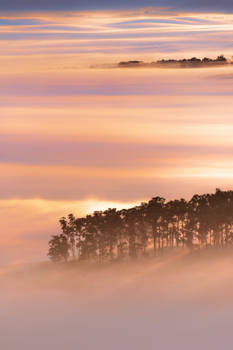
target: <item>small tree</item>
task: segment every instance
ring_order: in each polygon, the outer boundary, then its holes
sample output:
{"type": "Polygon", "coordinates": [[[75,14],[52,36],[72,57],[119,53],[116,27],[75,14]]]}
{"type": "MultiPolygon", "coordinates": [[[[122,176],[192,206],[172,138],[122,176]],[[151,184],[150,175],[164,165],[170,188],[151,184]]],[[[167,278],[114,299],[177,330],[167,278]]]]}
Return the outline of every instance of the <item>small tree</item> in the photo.
{"type": "Polygon", "coordinates": [[[222,55],[221,55],[217,57],[216,61],[221,62],[225,62],[228,60],[222,55]]]}
{"type": "Polygon", "coordinates": [[[61,234],[57,236],[52,236],[52,238],[49,242],[49,248],[48,255],[53,262],[56,262],[64,260],[66,262],[68,261],[69,255],[69,250],[70,246],[65,235],[61,234]]]}

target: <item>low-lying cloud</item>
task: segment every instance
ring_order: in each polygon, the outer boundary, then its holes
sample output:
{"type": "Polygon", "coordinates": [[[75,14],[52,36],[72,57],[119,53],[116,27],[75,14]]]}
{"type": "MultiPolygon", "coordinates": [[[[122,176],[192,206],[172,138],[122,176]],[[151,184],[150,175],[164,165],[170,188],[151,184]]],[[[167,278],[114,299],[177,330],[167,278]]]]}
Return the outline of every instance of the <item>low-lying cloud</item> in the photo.
{"type": "Polygon", "coordinates": [[[179,252],[159,258],[104,267],[79,266],[43,265],[31,265],[8,267],[0,271],[0,280],[1,284],[0,299],[1,316],[4,321],[1,325],[1,345],[4,349],[27,350],[40,350],[47,347],[62,350],[68,346],[70,350],[74,350],[78,347],[88,350],[95,348],[104,350],[124,348],[140,350],[144,347],[151,350],[157,347],[162,350],[170,348],[177,350],[195,349],[204,347],[216,350],[223,346],[229,349],[232,339],[232,292],[233,288],[231,276],[232,266],[232,249],[222,251],[210,250],[199,252],[179,252]]]}

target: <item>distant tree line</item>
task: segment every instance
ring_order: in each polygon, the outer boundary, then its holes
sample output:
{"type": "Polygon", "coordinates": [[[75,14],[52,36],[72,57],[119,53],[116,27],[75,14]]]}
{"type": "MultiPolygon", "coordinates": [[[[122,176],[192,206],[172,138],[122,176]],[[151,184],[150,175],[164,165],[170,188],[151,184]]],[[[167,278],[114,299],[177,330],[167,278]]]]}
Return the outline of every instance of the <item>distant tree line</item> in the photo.
{"type": "Polygon", "coordinates": [[[226,63],[227,61],[227,59],[222,55],[221,55],[214,59],[213,59],[206,57],[202,58],[202,59],[195,57],[188,59],[183,58],[185,59],[175,60],[176,59],[163,60],[165,59],[157,61],[157,63],[161,64],[172,63],[177,63],[186,64],[184,63],[198,64],[205,63],[203,64],[210,63],[226,63]]]}
{"type": "Polygon", "coordinates": [[[156,61],[157,62],[146,63],[143,61],[136,60],[124,61],[119,62],[118,66],[123,67],[147,66],[168,65],[178,65],[182,67],[193,65],[192,66],[208,65],[220,64],[224,64],[228,63],[227,59],[223,55],[219,55],[217,58],[213,59],[206,57],[202,58],[202,59],[195,57],[194,57],[187,59],[185,58],[177,60],[175,59],[170,59],[166,60],[164,59],[156,61]]]}
{"type": "Polygon", "coordinates": [[[214,194],[194,195],[190,201],[183,199],[168,201],[160,197],[155,197],[150,200],[132,208],[119,210],[115,209],[110,209],[103,211],[96,211],[92,214],[78,219],[72,214],[60,219],[61,234],[53,235],[49,243],[48,255],[52,261],[90,261],[98,263],[111,262],[126,259],[133,259],[150,254],[160,255],[164,249],[178,247],[221,247],[233,243],[233,191],[222,191],[218,188],[214,194]]]}

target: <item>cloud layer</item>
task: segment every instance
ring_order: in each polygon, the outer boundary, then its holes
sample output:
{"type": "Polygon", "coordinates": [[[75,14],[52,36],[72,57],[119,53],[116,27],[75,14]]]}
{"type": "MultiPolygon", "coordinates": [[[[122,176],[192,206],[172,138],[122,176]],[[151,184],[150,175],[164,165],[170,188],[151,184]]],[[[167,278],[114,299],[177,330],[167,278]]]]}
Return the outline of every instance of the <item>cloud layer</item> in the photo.
{"type": "MultiPolygon", "coordinates": [[[[80,0],[70,0],[66,1],[62,0],[54,0],[50,1],[42,0],[41,1],[35,0],[18,0],[14,2],[14,6],[12,6],[12,3],[6,0],[0,0],[0,6],[1,10],[6,11],[56,11],[60,11],[69,10],[67,11],[81,10],[112,9],[134,8],[141,7],[142,3],[140,0],[125,0],[127,1],[119,0],[117,3],[112,1],[102,0],[90,0],[86,3],[80,0]]],[[[211,1],[211,4],[208,0],[201,1],[195,0],[191,1],[185,0],[177,0],[173,1],[169,0],[147,0],[143,1],[143,6],[150,7],[170,7],[177,10],[192,10],[199,11],[197,10],[216,11],[227,11],[232,12],[233,8],[232,2],[229,0],[224,0],[220,3],[217,1],[211,1]]]]}
{"type": "MultiPolygon", "coordinates": [[[[195,192],[211,191],[216,187],[228,188],[232,186],[233,170],[232,163],[233,145],[232,66],[217,68],[180,70],[176,69],[112,69],[104,65],[130,59],[155,60],[161,58],[177,58],[206,55],[213,57],[222,53],[231,58],[232,52],[233,18],[231,14],[180,11],[158,8],[115,10],[90,10],[70,12],[45,11],[45,3],[41,2],[33,13],[33,2],[28,3],[16,2],[13,14],[0,14],[0,40],[2,52],[0,59],[0,191],[1,195],[0,214],[4,227],[0,240],[1,250],[0,263],[11,261],[37,259],[46,256],[46,247],[49,236],[58,231],[57,222],[59,217],[72,211],[81,216],[88,211],[114,206],[121,207],[132,205],[157,194],[168,198],[189,197],[195,192]],[[101,66],[106,68],[98,69],[89,66],[101,66]]],[[[71,3],[56,3],[56,9],[71,9],[71,3]]],[[[1,11],[10,8],[2,2],[1,11]]],[[[49,2],[52,10],[53,3],[49,2]]]]}

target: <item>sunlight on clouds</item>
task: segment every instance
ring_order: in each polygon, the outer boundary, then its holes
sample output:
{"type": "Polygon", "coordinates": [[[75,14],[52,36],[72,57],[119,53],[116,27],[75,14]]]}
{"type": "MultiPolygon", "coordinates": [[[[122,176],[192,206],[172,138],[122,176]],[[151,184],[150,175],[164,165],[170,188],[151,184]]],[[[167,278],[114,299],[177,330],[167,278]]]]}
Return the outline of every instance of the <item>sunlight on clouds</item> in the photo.
{"type": "Polygon", "coordinates": [[[136,202],[126,203],[108,202],[104,202],[97,200],[89,200],[85,202],[83,204],[85,212],[89,213],[93,213],[95,211],[101,211],[106,210],[109,208],[115,208],[119,210],[125,208],[123,209],[127,209],[133,206],[139,204],[136,202]]]}
{"type": "Polygon", "coordinates": [[[131,10],[30,13],[0,14],[0,41],[2,52],[0,59],[0,102],[1,106],[0,151],[0,212],[2,227],[0,244],[4,251],[0,263],[46,258],[47,242],[51,234],[58,233],[58,218],[73,212],[80,217],[95,210],[104,210],[110,207],[127,208],[154,195],[163,195],[172,198],[179,196],[191,196],[194,191],[212,190],[217,186],[232,186],[233,170],[232,166],[233,142],[232,65],[220,68],[186,69],[113,69],[119,61],[137,59],[149,62],[164,58],[179,58],[197,56],[215,57],[221,54],[232,57],[233,14],[175,12],[166,8],[148,8],[131,10]]]}
{"type": "MultiPolygon", "coordinates": [[[[132,54],[139,55],[141,59],[155,59],[168,54],[172,51],[176,56],[178,50],[181,55],[194,54],[204,46],[207,54],[214,54],[223,48],[226,53],[231,54],[231,39],[233,31],[233,14],[199,13],[172,13],[166,9],[152,8],[151,9],[124,11],[96,11],[69,13],[45,13],[17,14],[7,23],[7,17],[1,16],[0,21],[1,44],[3,56],[13,56],[18,57],[30,55],[39,55],[54,56],[47,63],[47,68],[54,64],[54,57],[58,59],[61,54],[72,59],[72,64],[75,64],[76,58],[71,56],[75,54],[86,57],[78,59],[80,65],[86,66],[93,63],[93,53],[96,57],[94,61],[109,63],[109,59],[114,61],[117,57],[121,60],[132,54]],[[139,43],[148,43],[149,47],[142,47],[139,43]],[[190,41],[195,46],[194,51],[190,46],[190,41]],[[211,38],[215,35],[214,41],[211,46],[211,38]],[[226,41],[226,33],[230,36],[226,41]],[[12,45],[7,45],[9,39],[12,45]]],[[[35,57],[34,61],[25,63],[24,69],[40,70],[41,64],[46,66],[45,62],[41,62],[40,57],[35,57]]],[[[16,59],[14,63],[18,64],[16,59]]]]}
{"type": "Polygon", "coordinates": [[[0,216],[5,219],[2,220],[1,229],[0,245],[2,249],[0,259],[0,265],[12,261],[20,263],[24,263],[34,260],[46,260],[47,242],[51,236],[59,231],[59,225],[58,221],[62,216],[67,215],[72,212],[79,216],[83,216],[88,212],[90,213],[94,210],[104,210],[110,207],[114,207],[118,209],[129,207],[136,203],[123,203],[108,201],[98,201],[94,199],[89,199],[82,201],[48,201],[41,199],[13,199],[9,200],[0,200],[0,216]],[[25,221],[27,224],[25,228],[25,221]]]}

